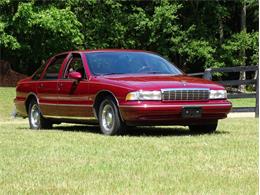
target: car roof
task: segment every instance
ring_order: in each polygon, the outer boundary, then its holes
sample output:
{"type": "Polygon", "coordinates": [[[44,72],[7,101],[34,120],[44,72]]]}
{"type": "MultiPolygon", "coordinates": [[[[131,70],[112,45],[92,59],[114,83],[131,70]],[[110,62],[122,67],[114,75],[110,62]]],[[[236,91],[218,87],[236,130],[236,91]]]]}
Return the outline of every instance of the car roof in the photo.
{"type": "Polygon", "coordinates": [[[53,56],[56,56],[64,54],[73,53],[73,52],[76,53],[86,53],[101,52],[141,52],[150,53],[154,53],[156,52],[142,50],[130,49],[88,49],[84,50],[77,50],[67,51],[59,53],[58,53],[55,55],[53,56]]]}

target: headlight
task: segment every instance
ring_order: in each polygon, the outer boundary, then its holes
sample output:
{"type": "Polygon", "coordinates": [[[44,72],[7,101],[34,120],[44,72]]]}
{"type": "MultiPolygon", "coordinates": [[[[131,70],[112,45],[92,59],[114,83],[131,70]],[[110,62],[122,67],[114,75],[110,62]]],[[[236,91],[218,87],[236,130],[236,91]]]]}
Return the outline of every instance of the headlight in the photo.
{"type": "Polygon", "coordinates": [[[210,90],[210,94],[209,99],[226,99],[227,98],[227,94],[226,90],[210,90]]]}
{"type": "Polygon", "coordinates": [[[144,91],[140,90],[140,91],[131,92],[127,94],[126,99],[127,101],[136,100],[161,100],[161,91],[144,91]]]}

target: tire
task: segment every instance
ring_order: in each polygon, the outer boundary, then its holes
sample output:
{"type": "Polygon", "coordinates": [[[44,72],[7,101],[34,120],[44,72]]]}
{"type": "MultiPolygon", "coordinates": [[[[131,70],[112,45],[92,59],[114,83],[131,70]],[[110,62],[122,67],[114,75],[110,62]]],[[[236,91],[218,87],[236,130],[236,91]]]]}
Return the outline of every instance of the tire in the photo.
{"type": "Polygon", "coordinates": [[[217,121],[214,123],[202,125],[190,125],[189,128],[192,133],[213,133],[215,132],[217,128],[218,123],[217,121]]]}
{"type": "Polygon", "coordinates": [[[101,103],[99,107],[98,119],[99,121],[100,128],[102,133],[106,135],[116,135],[123,134],[125,127],[125,126],[120,117],[118,108],[117,107],[113,98],[110,97],[106,97],[101,103]]]}
{"type": "Polygon", "coordinates": [[[52,127],[52,123],[48,120],[43,117],[40,111],[39,106],[37,103],[38,102],[34,99],[30,101],[28,112],[28,117],[29,121],[30,129],[51,129],[52,127]]]}

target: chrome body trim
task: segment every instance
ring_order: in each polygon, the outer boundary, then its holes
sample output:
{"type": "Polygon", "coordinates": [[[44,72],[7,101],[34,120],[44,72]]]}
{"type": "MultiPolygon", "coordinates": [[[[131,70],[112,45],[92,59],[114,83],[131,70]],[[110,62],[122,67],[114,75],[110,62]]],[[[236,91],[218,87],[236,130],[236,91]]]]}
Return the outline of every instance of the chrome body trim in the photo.
{"type": "Polygon", "coordinates": [[[225,104],[190,104],[192,105],[187,104],[183,104],[169,105],[162,105],[164,104],[158,105],[145,104],[141,105],[121,105],[120,108],[161,108],[161,107],[165,108],[169,108],[186,107],[212,107],[227,106],[231,106],[231,104],[227,104],[229,103],[225,104]]]}
{"type": "MultiPolygon", "coordinates": [[[[81,97],[73,97],[73,101],[77,101],[88,100],[89,99],[88,96],[83,96],[81,97]]],[[[54,96],[45,96],[44,99],[47,100],[58,100],[56,99],[61,97],[59,96],[58,98],[55,94],[54,96]]],[[[63,96],[62,99],[62,101],[67,100],[71,101],[72,99],[72,97],[68,96],[63,96]]]]}
{"type": "Polygon", "coordinates": [[[205,101],[209,100],[210,93],[210,89],[208,88],[167,88],[163,89],[161,89],[161,95],[162,95],[161,99],[166,102],[169,101],[196,101],[200,100],[201,101],[205,101]]]}
{"type": "Polygon", "coordinates": [[[46,118],[61,119],[65,119],[80,120],[97,120],[97,118],[95,117],[80,117],[74,116],[76,117],[72,116],[58,116],[48,115],[44,115],[42,116],[46,118]]]}
{"type": "Polygon", "coordinates": [[[54,106],[61,106],[76,107],[91,107],[94,105],[90,105],[84,104],[85,105],[81,104],[62,104],[48,103],[40,103],[39,105],[54,106]]]}
{"type": "Polygon", "coordinates": [[[21,100],[20,98],[20,100],[16,98],[14,98],[13,100],[14,104],[16,102],[25,102],[26,99],[21,100]]]}
{"type": "Polygon", "coordinates": [[[210,92],[210,89],[208,88],[165,88],[161,89],[162,92],[166,91],[170,91],[185,90],[209,90],[210,92]]]}

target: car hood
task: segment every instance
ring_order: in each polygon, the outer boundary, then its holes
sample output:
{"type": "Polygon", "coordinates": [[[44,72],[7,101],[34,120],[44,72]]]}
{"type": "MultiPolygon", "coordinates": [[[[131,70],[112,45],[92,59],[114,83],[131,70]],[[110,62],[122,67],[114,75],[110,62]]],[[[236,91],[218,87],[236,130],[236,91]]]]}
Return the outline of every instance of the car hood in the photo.
{"type": "Polygon", "coordinates": [[[223,89],[223,86],[211,81],[199,78],[187,76],[188,75],[109,75],[102,78],[108,81],[109,82],[116,83],[120,85],[120,84],[125,86],[126,85],[132,88],[139,90],[160,90],[166,88],[200,88],[219,89],[223,89]]]}

